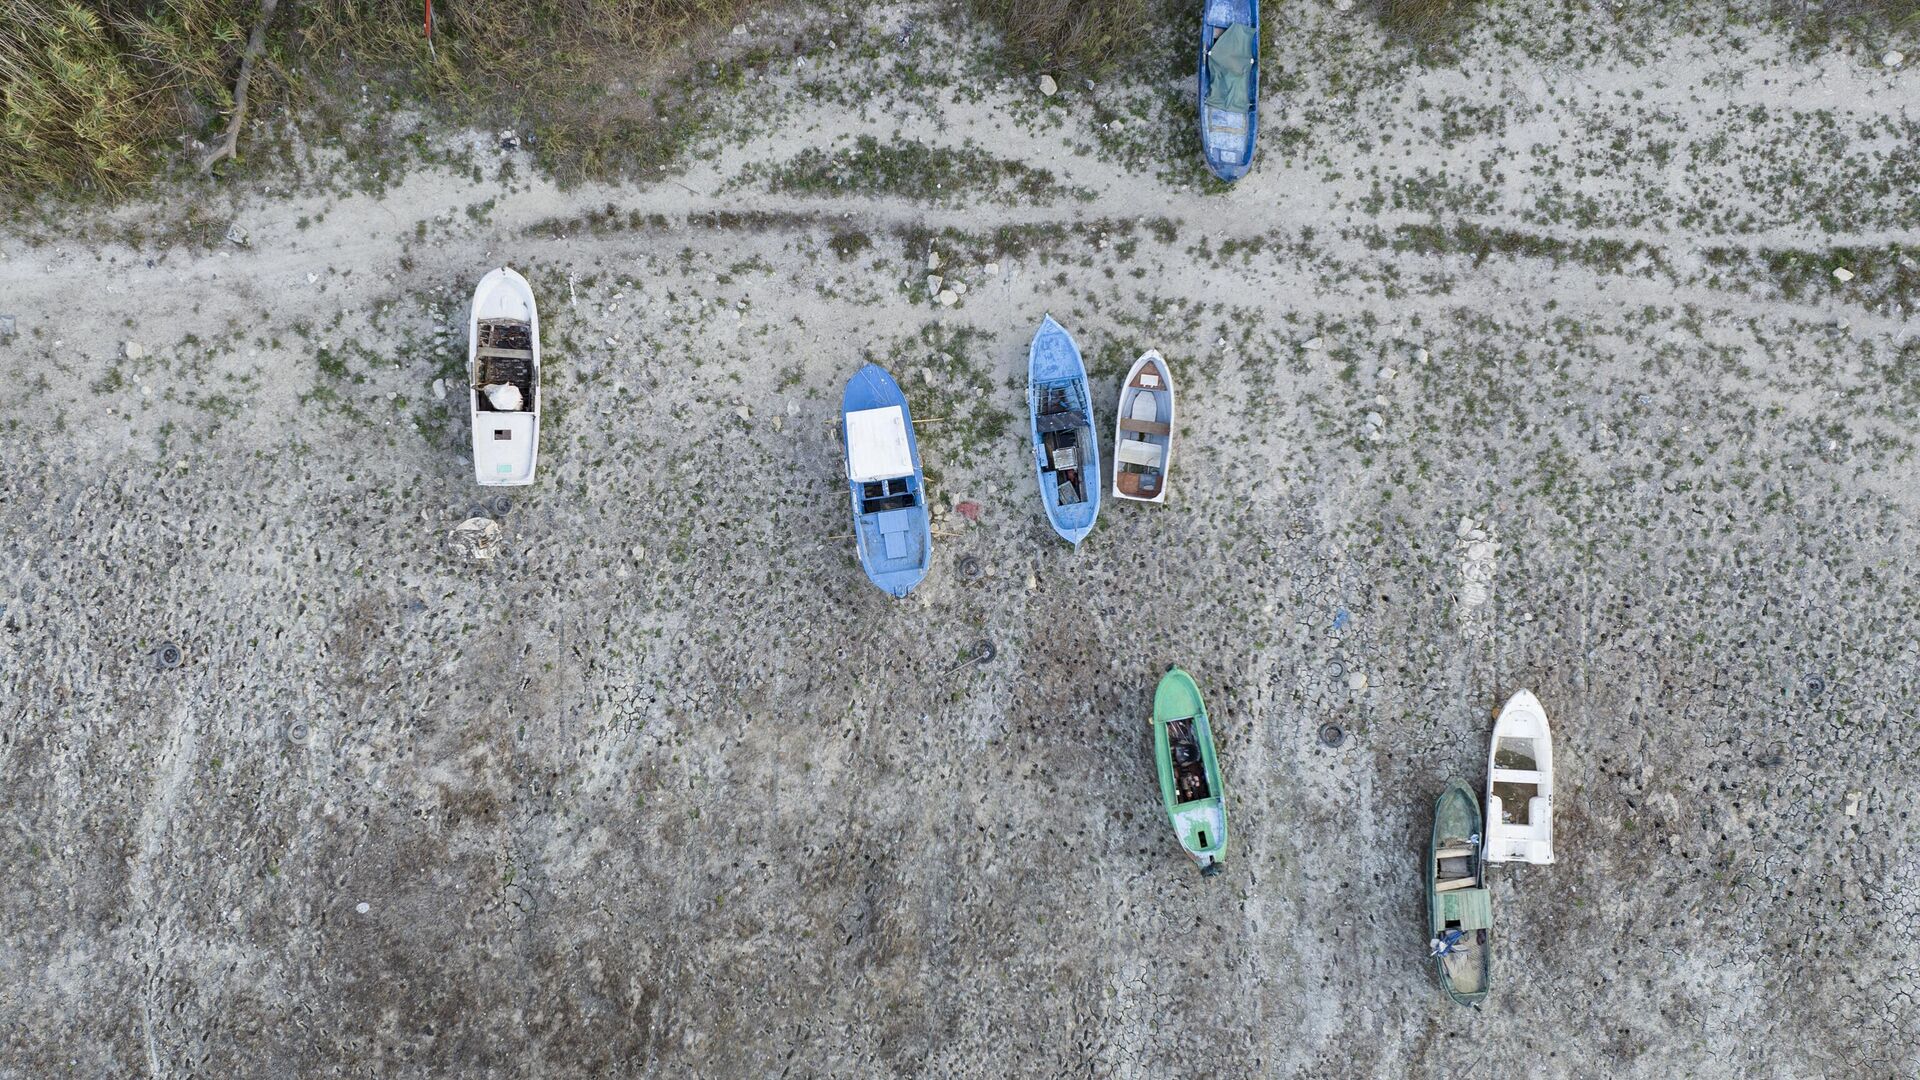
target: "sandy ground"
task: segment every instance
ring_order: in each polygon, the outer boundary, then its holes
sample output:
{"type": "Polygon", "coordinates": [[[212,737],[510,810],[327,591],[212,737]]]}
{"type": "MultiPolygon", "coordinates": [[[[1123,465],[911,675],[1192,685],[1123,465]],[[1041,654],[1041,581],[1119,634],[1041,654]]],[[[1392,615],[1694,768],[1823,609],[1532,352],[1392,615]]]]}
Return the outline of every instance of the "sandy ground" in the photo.
{"type": "Polygon", "coordinates": [[[718,125],[675,182],[558,191],[487,134],[454,141],[466,165],[413,167],[374,196],[320,178],[242,193],[233,216],[249,243],[172,247],[97,239],[173,213],[164,196],[58,237],[0,237],[6,482],[0,486],[0,860],[0,1076],[1144,1076],[1910,1077],[1920,1072],[1920,879],[1915,407],[1920,402],[1915,139],[1920,76],[1866,46],[1795,55],[1769,27],[1544,11],[1486,25],[1457,59],[1425,66],[1360,22],[1316,6],[1286,14],[1260,167],[1226,195],[1197,183],[1179,75],[1040,94],[914,7],[746,28],[780,57],[714,98],[718,125]],[[1556,726],[1558,866],[1496,868],[1494,993],[1479,1012],[1448,1004],[1427,967],[1419,862],[1435,796],[1452,776],[1481,786],[1492,712],[1519,687],[1538,692],[1556,726]],[[1020,415],[1027,339],[1049,309],[1076,334],[1099,383],[1105,428],[1124,365],[1150,345],[1170,357],[1183,394],[1170,506],[1109,506],[1080,552],[1053,539],[1038,508],[1020,415]],[[544,306],[548,413],[538,485],[510,493],[505,554],[488,567],[458,559],[446,536],[476,508],[453,348],[473,280],[502,261],[529,272],[544,306]],[[890,365],[914,401],[936,502],[979,501],[979,523],[943,513],[930,579],[899,604],[867,585],[852,556],[835,425],[839,386],[865,357],[890,365]],[[1173,662],[1193,670],[1214,708],[1233,830],[1228,872],[1202,880],[1174,846],[1156,796],[1145,721],[1155,679],[1173,662]],[[1052,187],[1023,193],[986,175],[928,196],[855,175],[841,190],[776,190],[774,167],[866,134],[1050,170],[1052,187]],[[947,308],[926,296],[928,249],[968,291],[947,308]],[[985,638],[994,661],[953,670],[985,638]],[[886,83],[853,83],[875,54],[886,83]]]}

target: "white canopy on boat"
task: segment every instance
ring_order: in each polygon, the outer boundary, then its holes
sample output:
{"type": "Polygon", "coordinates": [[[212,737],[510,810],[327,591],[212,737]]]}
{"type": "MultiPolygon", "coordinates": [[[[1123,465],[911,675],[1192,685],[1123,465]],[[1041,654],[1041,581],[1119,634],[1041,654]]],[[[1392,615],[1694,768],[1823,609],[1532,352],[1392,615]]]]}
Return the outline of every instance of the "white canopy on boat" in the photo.
{"type": "Polygon", "coordinates": [[[856,482],[868,482],[910,475],[914,472],[912,452],[908,439],[904,410],[898,405],[845,413],[849,480],[856,482]]]}

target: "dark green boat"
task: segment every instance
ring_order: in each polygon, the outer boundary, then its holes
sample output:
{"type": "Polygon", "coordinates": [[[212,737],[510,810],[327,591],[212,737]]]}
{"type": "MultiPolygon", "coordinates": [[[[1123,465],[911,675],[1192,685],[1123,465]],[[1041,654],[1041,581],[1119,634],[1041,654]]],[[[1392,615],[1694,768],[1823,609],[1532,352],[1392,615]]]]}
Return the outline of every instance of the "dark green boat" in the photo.
{"type": "Polygon", "coordinates": [[[1155,755],[1164,805],[1183,849],[1208,876],[1222,870],[1227,838],[1224,790],[1208,719],[1197,685],[1188,673],[1176,666],[1168,671],[1156,688],[1152,723],[1155,755]]]}
{"type": "Polygon", "coordinates": [[[1457,779],[1443,792],[1436,805],[1426,877],[1431,937],[1429,948],[1441,985],[1456,1003],[1473,1006],[1484,1000],[1489,990],[1491,908],[1490,895],[1485,886],[1482,852],[1482,817],[1476,795],[1457,779]]]}

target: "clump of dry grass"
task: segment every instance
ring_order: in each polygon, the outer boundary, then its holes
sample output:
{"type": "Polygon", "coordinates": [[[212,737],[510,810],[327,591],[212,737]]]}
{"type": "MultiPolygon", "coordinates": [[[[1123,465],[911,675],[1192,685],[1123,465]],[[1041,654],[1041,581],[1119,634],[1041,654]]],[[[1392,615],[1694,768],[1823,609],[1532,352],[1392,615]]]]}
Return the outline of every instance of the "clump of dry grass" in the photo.
{"type": "Polygon", "coordinates": [[[1862,31],[1882,33],[1920,30],[1920,0],[1776,0],[1776,8],[1799,29],[1801,38],[1808,43],[1821,43],[1844,31],[1862,31]]]}
{"type": "Polygon", "coordinates": [[[1434,33],[1453,24],[1472,8],[1475,0],[1381,0],[1380,15],[1383,23],[1393,30],[1418,36],[1434,33]]]}
{"type": "MultiPolygon", "coordinates": [[[[117,192],[148,177],[169,159],[163,148],[181,136],[209,136],[232,107],[233,85],[246,39],[260,9],[258,0],[0,0],[0,185],[15,196],[50,190],[117,192]]],[[[592,73],[643,66],[648,53],[736,17],[762,0],[551,0],[444,4],[437,8],[433,51],[426,46],[419,0],[310,0],[281,6],[251,80],[252,117],[299,93],[370,81],[409,92],[457,119],[547,111],[560,126],[586,123],[592,73]]],[[[606,155],[608,138],[630,139],[649,117],[584,137],[581,131],[555,131],[552,144],[581,146],[583,155],[606,155]]]]}
{"type": "Polygon", "coordinates": [[[1045,67],[1099,72],[1138,53],[1152,34],[1153,20],[1148,0],[970,0],[973,13],[999,30],[1009,52],[1021,62],[1045,67]]]}

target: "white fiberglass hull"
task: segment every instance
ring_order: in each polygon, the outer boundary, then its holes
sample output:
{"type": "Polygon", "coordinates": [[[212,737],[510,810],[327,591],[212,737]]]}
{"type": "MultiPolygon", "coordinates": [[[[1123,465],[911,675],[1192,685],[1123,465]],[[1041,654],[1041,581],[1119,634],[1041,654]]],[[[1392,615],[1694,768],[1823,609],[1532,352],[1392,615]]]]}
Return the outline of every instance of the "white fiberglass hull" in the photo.
{"type": "Polygon", "coordinates": [[[475,482],[483,486],[521,486],[533,483],[537,462],[541,403],[539,321],[533,294],[525,278],[503,266],[487,273],[476,288],[469,318],[468,384],[475,482]],[[489,329],[489,335],[511,334],[510,347],[496,347],[497,341],[482,341],[483,323],[492,328],[505,324],[505,330],[489,329]],[[499,407],[488,394],[487,385],[495,387],[493,393],[514,407],[499,407]],[[483,386],[483,379],[490,371],[497,379],[483,386]],[[500,377],[501,370],[511,372],[510,377],[500,377]],[[512,385],[512,394],[499,388],[512,385]],[[524,333],[514,324],[525,324],[524,333]]]}
{"type": "Polygon", "coordinates": [[[1555,862],[1552,843],[1553,760],[1552,741],[1546,715],[1536,696],[1524,689],[1514,694],[1497,717],[1490,746],[1483,849],[1485,862],[1524,862],[1543,865],[1555,862]]]}

